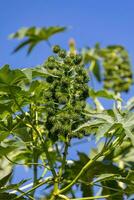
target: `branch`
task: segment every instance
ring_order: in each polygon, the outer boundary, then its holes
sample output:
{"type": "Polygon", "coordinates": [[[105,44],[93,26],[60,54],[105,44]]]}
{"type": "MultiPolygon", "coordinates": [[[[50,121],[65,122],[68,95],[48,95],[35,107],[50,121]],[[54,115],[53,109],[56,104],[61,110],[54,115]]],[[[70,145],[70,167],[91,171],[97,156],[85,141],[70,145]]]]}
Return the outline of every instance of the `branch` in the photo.
{"type": "Polygon", "coordinates": [[[109,197],[117,195],[118,194],[115,194],[111,195],[107,195],[99,196],[89,197],[85,197],[74,199],[69,199],[72,200],[93,200],[98,199],[109,198],[109,197]]]}
{"type": "Polygon", "coordinates": [[[43,164],[39,163],[32,163],[34,162],[28,163],[24,163],[24,164],[13,161],[6,155],[3,156],[10,162],[17,165],[24,165],[22,166],[27,165],[27,166],[30,165],[35,165],[46,168],[51,169],[49,168],[43,164]]]}
{"type": "Polygon", "coordinates": [[[61,178],[63,171],[63,170],[65,167],[67,154],[68,152],[68,142],[66,142],[65,145],[63,156],[63,158],[60,170],[59,171],[59,177],[61,178]]]}
{"type": "MultiPolygon", "coordinates": [[[[38,188],[52,180],[52,177],[48,177],[44,180],[39,181],[40,183],[33,187],[31,189],[25,192],[24,192],[20,195],[14,198],[13,200],[15,199],[19,199],[19,198],[24,196],[38,188]]],[[[33,183],[31,183],[27,185],[20,188],[18,189],[21,190],[31,187],[32,186],[33,186],[33,183]]],[[[14,190],[9,193],[13,193],[11,194],[16,193],[17,193],[17,190],[14,190]]]]}
{"type": "Polygon", "coordinates": [[[102,151],[96,155],[93,159],[89,160],[90,161],[86,163],[88,164],[84,165],[84,167],[82,167],[82,168],[78,174],[69,185],[68,185],[64,188],[59,191],[59,194],[63,193],[67,191],[74,185],[84,172],[86,172],[86,171],[98,158],[102,156],[102,151]]]}
{"type": "Polygon", "coordinates": [[[44,148],[45,153],[50,167],[52,173],[55,178],[57,175],[55,169],[54,170],[53,164],[49,155],[49,153],[45,143],[41,135],[41,134],[31,121],[28,116],[25,115],[25,113],[19,104],[17,100],[12,92],[10,88],[9,89],[11,94],[16,104],[21,112],[26,118],[31,126],[37,134],[44,148]]]}

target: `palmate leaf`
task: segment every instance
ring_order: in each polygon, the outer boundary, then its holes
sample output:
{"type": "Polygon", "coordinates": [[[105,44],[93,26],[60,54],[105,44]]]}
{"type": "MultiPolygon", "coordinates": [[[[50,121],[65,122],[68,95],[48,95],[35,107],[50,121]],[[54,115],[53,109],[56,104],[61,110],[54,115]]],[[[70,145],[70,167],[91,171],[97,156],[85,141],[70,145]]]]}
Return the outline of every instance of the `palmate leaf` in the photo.
{"type": "Polygon", "coordinates": [[[97,80],[97,81],[101,82],[102,77],[101,72],[100,64],[98,55],[96,53],[96,49],[94,48],[85,48],[87,49],[83,49],[82,52],[83,57],[83,61],[85,64],[90,63],[89,70],[89,71],[93,73],[93,74],[97,80]]]}
{"type": "Polygon", "coordinates": [[[105,90],[106,89],[96,91],[92,88],[89,88],[89,92],[90,96],[94,98],[98,97],[99,98],[100,97],[108,99],[118,100],[121,101],[121,100],[114,92],[105,90]]]}
{"type": "MultiPolygon", "coordinates": [[[[0,193],[0,199],[2,200],[6,200],[4,199],[8,200],[12,200],[16,198],[18,196],[16,194],[12,194],[4,192],[5,193],[0,193]]],[[[27,199],[23,197],[19,197],[21,198],[18,198],[18,200],[25,200],[27,199]]]]}
{"type": "Polygon", "coordinates": [[[115,136],[119,136],[118,133],[117,129],[120,128],[122,129],[122,133],[120,134],[125,134],[127,138],[129,138],[134,146],[134,113],[127,111],[119,111],[118,109],[114,108],[113,111],[103,111],[102,113],[88,114],[86,114],[90,117],[90,121],[87,122],[78,127],[74,132],[77,132],[83,129],[88,128],[95,126],[96,126],[96,134],[97,132],[99,136],[96,138],[102,138],[105,134],[106,133],[111,133],[112,130],[113,134],[115,131],[115,136]],[[104,129],[103,127],[104,125],[104,129]]]}
{"type": "Polygon", "coordinates": [[[96,60],[95,60],[91,62],[91,67],[89,69],[93,74],[98,81],[101,82],[101,76],[100,63],[96,60]],[[92,64],[92,62],[93,62],[93,63],[92,64]]]}
{"type": "Polygon", "coordinates": [[[116,177],[117,179],[119,175],[117,174],[108,173],[110,174],[105,173],[107,174],[102,174],[97,177],[92,183],[93,184],[99,182],[101,182],[109,180],[116,180],[116,177]]]}
{"type": "Polygon", "coordinates": [[[0,69],[0,92],[4,90],[4,87],[8,87],[6,88],[12,87],[17,88],[17,84],[26,79],[28,78],[26,76],[25,73],[22,73],[24,72],[18,69],[13,70],[11,69],[10,69],[9,65],[5,65],[1,68],[0,69]]]}
{"type": "MultiPolygon", "coordinates": [[[[113,190],[118,190],[123,193],[122,188],[116,183],[121,180],[123,180],[125,183],[124,174],[125,176],[125,172],[118,167],[119,166],[113,164],[109,158],[105,157],[104,158],[102,161],[96,161],[79,179],[77,184],[79,184],[81,190],[83,195],[82,197],[87,196],[93,196],[92,191],[94,191],[94,187],[97,183],[101,183],[101,182],[105,184],[106,187],[109,182],[107,181],[112,181],[113,185],[112,183],[111,188],[112,188],[111,193],[116,191],[113,190]]],[[[79,155],[79,159],[74,161],[72,165],[66,167],[66,170],[64,175],[64,179],[71,180],[73,180],[80,170],[89,160],[90,156],[88,157],[86,154],[82,153],[79,152],[78,155],[79,155]]],[[[108,192],[104,190],[103,193],[105,195],[110,193],[108,190],[108,192]]],[[[126,183],[128,183],[127,180],[126,183]]]]}
{"type": "MultiPolygon", "coordinates": [[[[0,99],[0,103],[7,103],[11,102],[12,98],[11,96],[8,96],[8,94],[12,93],[16,92],[21,91],[22,87],[22,85],[26,85],[32,81],[32,73],[33,69],[32,68],[16,69],[11,69],[9,65],[6,64],[0,68],[0,95],[1,93],[0,99]]],[[[24,91],[23,92],[24,94],[24,91]]]]}
{"type": "Polygon", "coordinates": [[[31,69],[26,70],[16,69],[10,69],[9,65],[4,65],[4,66],[0,68],[0,118],[2,119],[8,115],[11,115],[11,112],[16,111],[19,109],[15,102],[14,98],[15,96],[18,102],[19,102],[20,106],[28,103],[26,101],[28,100],[29,96],[27,91],[24,91],[25,88],[26,88],[26,84],[30,83],[31,79],[32,79],[32,75],[29,74],[33,72],[29,70],[31,69]],[[23,87],[24,85],[25,87],[23,87]]]}
{"type": "Polygon", "coordinates": [[[129,87],[133,84],[132,75],[133,77],[132,70],[130,60],[128,54],[128,53],[124,47],[118,45],[108,46],[104,48],[101,48],[98,44],[94,46],[96,47],[90,48],[86,48],[82,50],[83,60],[84,64],[88,64],[88,62],[90,66],[89,69],[95,77],[100,83],[101,80],[104,84],[105,85],[103,87],[107,90],[112,90],[116,93],[125,91],[126,92],[131,88],[129,87]],[[101,67],[103,72],[102,74],[101,72],[101,67]]]}
{"type": "MultiPolygon", "coordinates": [[[[11,191],[12,193],[16,193],[12,191],[15,190],[16,190],[30,179],[24,179],[26,180],[22,180],[18,183],[12,184],[7,184],[5,185],[4,183],[0,189],[0,193],[7,192],[7,191],[11,191]]],[[[7,174],[6,178],[8,176],[7,174]]],[[[5,177],[4,176],[4,178],[5,178],[5,177]]],[[[10,177],[9,176],[9,178],[10,178],[10,177]]]]}
{"type": "Polygon", "coordinates": [[[133,97],[129,99],[126,104],[125,108],[128,110],[133,110],[134,108],[134,97],[133,97]]]}
{"type": "Polygon", "coordinates": [[[14,49],[13,53],[17,52],[21,49],[26,46],[28,46],[28,50],[27,53],[30,54],[35,46],[40,42],[42,41],[46,41],[49,44],[48,42],[49,38],[58,33],[63,32],[67,29],[66,27],[56,26],[49,26],[51,27],[46,27],[38,28],[34,27],[26,28],[22,28],[15,33],[11,34],[10,37],[12,39],[16,38],[19,39],[25,39],[23,38],[27,39],[23,41],[14,49]]]}
{"type": "Polygon", "coordinates": [[[59,77],[56,75],[52,74],[47,71],[47,69],[46,69],[41,65],[37,66],[35,66],[37,67],[32,70],[32,74],[33,78],[38,77],[47,77],[49,75],[53,77],[59,77]]]}
{"type": "Polygon", "coordinates": [[[119,186],[118,182],[114,181],[115,180],[111,180],[109,181],[103,182],[102,187],[103,188],[102,191],[102,195],[109,194],[109,197],[105,198],[108,200],[123,200],[123,197],[125,192],[123,192],[121,188],[119,186]]]}
{"type": "Polygon", "coordinates": [[[12,175],[12,172],[9,173],[9,174],[4,177],[0,180],[0,188],[4,186],[5,186],[5,185],[8,181],[12,175]]]}
{"type": "Polygon", "coordinates": [[[0,146],[0,157],[5,156],[16,149],[16,146],[13,146],[13,143],[12,146],[10,146],[4,147],[0,146]]]}
{"type": "MultiPolygon", "coordinates": [[[[9,173],[9,174],[4,177],[0,180],[0,199],[3,200],[5,199],[10,200],[14,199],[14,198],[18,196],[16,194],[8,193],[7,191],[15,189],[18,189],[21,185],[27,181],[28,180],[22,180],[20,183],[16,184],[11,184],[7,185],[8,182],[12,175],[12,172],[9,173]]],[[[25,198],[21,197],[22,198],[17,198],[20,200],[25,200],[25,198]]]]}

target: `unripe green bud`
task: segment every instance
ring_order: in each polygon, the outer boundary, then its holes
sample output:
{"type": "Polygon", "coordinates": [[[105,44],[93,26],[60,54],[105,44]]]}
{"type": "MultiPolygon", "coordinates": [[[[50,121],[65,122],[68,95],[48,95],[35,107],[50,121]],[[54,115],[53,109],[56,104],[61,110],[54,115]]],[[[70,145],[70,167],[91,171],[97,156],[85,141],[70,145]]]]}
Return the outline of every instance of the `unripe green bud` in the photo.
{"type": "Polygon", "coordinates": [[[48,59],[49,62],[54,62],[55,61],[55,57],[53,56],[49,56],[48,59]]]}
{"type": "Polygon", "coordinates": [[[74,53],[70,53],[69,55],[71,59],[74,59],[75,58],[75,54],[74,53]]]}
{"type": "Polygon", "coordinates": [[[60,50],[58,54],[60,56],[58,57],[65,58],[66,56],[66,52],[63,48],[62,50],[60,50]]]}
{"type": "Polygon", "coordinates": [[[60,50],[60,46],[59,45],[55,45],[54,47],[53,45],[53,51],[54,53],[58,53],[60,50]]]}
{"type": "Polygon", "coordinates": [[[82,59],[82,56],[80,55],[76,55],[74,59],[74,64],[76,64],[76,65],[81,63],[82,59]]]}
{"type": "Polygon", "coordinates": [[[72,61],[70,57],[66,57],[64,61],[64,63],[70,65],[72,61]]]}

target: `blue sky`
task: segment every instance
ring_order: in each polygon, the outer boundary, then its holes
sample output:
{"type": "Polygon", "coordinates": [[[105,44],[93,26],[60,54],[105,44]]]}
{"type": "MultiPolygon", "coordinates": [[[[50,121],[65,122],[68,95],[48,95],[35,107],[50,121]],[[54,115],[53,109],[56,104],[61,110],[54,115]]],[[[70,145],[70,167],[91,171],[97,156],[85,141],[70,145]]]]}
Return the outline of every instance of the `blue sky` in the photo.
{"type": "Polygon", "coordinates": [[[1,29],[0,34],[0,66],[8,62],[12,67],[26,67],[30,65],[34,66],[35,65],[41,63],[46,56],[50,54],[50,50],[44,43],[39,45],[29,57],[27,57],[24,50],[23,50],[15,55],[11,55],[11,52],[17,43],[17,41],[11,41],[7,39],[8,35],[21,27],[38,26],[42,26],[59,25],[66,26],[70,27],[68,32],[56,36],[52,38],[52,43],[58,43],[67,48],[67,44],[70,37],[76,38],[77,46],[80,47],[87,45],[91,46],[95,44],[93,43],[99,42],[103,45],[114,44],[121,44],[126,47],[130,54],[131,60],[133,60],[134,54],[134,21],[133,23],[134,15],[134,0],[114,0],[110,1],[104,0],[98,1],[100,0],[70,0],[66,1],[56,0],[25,0],[21,1],[15,0],[10,1],[8,0],[0,0],[0,25],[1,29]]]}
{"type": "MultiPolygon", "coordinates": [[[[38,26],[53,26],[58,25],[63,26],[67,26],[70,28],[66,33],[55,36],[51,39],[51,43],[53,44],[57,43],[66,48],[68,44],[68,40],[71,38],[75,38],[78,48],[85,46],[85,45],[92,46],[98,41],[103,46],[111,44],[120,44],[126,47],[129,53],[132,64],[134,63],[134,0],[114,0],[110,1],[106,0],[69,0],[65,1],[59,0],[11,0],[13,1],[5,0],[0,0],[0,29],[1,27],[0,36],[0,66],[6,64],[10,64],[14,68],[19,67],[23,67],[34,66],[42,63],[47,56],[51,53],[51,51],[48,46],[44,43],[38,45],[30,56],[26,56],[26,50],[23,50],[16,54],[12,55],[11,53],[13,49],[18,43],[18,41],[8,39],[8,35],[17,30],[21,27],[38,26]]],[[[125,94],[123,98],[127,98],[133,95],[133,88],[127,97],[125,94]]]]}

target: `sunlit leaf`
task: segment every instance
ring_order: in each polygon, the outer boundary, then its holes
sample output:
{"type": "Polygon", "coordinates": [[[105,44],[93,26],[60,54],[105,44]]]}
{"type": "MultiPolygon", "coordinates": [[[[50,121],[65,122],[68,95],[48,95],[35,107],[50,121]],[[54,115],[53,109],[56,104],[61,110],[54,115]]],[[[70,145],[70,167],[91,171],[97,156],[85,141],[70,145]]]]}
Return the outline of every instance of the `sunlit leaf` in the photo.
{"type": "Polygon", "coordinates": [[[27,39],[23,41],[14,49],[13,53],[14,51],[14,53],[18,51],[22,48],[26,46],[28,46],[28,52],[26,53],[30,54],[35,46],[39,43],[39,42],[44,41],[48,42],[48,39],[54,35],[59,33],[62,32],[66,31],[67,28],[66,27],[56,26],[51,26],[51,27],[35,28],[37,27],[23,28],[22,28],[15,33],[11,34],[10,37],[11,39],[15,38],[20,39],[26,38],[27,39]]]}

